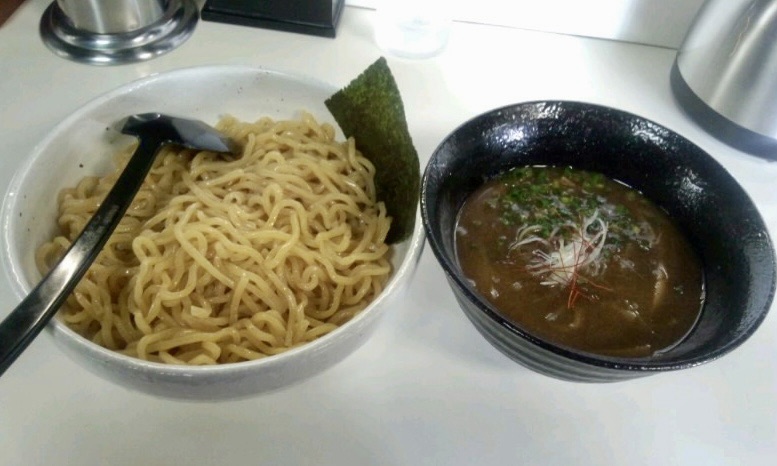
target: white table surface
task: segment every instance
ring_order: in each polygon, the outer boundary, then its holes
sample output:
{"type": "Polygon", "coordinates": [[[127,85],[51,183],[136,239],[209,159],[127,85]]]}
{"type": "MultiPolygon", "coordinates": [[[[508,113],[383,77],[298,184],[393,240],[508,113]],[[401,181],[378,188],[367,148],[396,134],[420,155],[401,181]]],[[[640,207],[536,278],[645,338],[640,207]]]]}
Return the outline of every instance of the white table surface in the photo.
{"type": "MultiPolygon", "coordinates": [[[[274,393],[240,401],[216,403],[187,403],[152,398],[100,380],[61,355],[45,332],[0,379],[0,464],[4,465],[341,464],[355,465],[478,464],[587,465],[767,465],[777,456],[777,311],[776,306],[750,341],[722,359],[694,369],[614,384],[576,384],[548,378],[516,365],[483,340],[460,311],[429,248],[425,249],[417,275],[403,303],[388,313],[373,338],[339,365],[308,381],[274,393]]],[[[715,140],[685,116],[673,99],[668,80],[674,50],[467,23],[455,23],[449,47],[439,56],[422,62],[388,58],[404,98],[410,128],[424,165],[432,150],[453,127],[480,112],[509,103],[540,99],[575,99],[609,105],[636,113],[676,130],[710,152],[741,182],[760,208],[773,237],[777,237],[777,164],[743,154],[715,140]]],[[[373,11],[347,7],[336,40],[200,21],[193,36],[176,51],[144,63],[111,67],[92,67],[59,59],[45,48],[38,35],[38,21],[50,0],[28,0],[0,30],[0,191],[4,191],[25,156],[59,120],[100,93],[148,74],[192,65],[238,63],[309,74],[337,85],[344,85],[381,54],[372,37],[373,11]]],[[[0,284],[1,318],[18,302],[4,276],[0,284]]]]}

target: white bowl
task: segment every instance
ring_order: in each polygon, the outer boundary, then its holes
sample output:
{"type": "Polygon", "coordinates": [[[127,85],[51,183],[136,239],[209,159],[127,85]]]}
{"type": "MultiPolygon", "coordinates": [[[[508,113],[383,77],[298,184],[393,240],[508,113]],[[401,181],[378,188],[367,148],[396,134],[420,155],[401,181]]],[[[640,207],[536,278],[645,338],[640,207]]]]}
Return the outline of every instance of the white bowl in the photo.
{"type": "MultiPolygon", "coordinates": [[[[93,100],[58,125],[35,149],[32,155],[11,182],[0,216],[6,250],[2,257],[3,265],[18,297],[24,297],[40,277],[34,263],[34,250],[55,233],[56,202],[52,202],[59,191],[87,175],[104,174],[112,167],[111,155],[131,140],[112,129],[117,121],[133,113],[159,112],[199,119],[214,124],[225,112],[248,121],[264,115],[279,119],[292,117],[305,109],[321,121],[336,125],[324,102],[337,88],[311,79],[258,68],[237,66],[210,66],[183,69],[150,76],[128,84],[93,100]]],[[[56,318],[46,328],[63,351],[89,371],[130,389],[169,398],[204,400],[233,399],[278,389],[314,375],[333,365],[361,346],[373,331],[381,314],[393,305],[410,280],[423,248],[425,235],[419,218],[410,239],[394,246],[392,276],[384,291],[362,312],[336,330],[308,344],[262,360],[207,367],[190,367],[147,362],[102,348],[72,331],[56,318]]]]}

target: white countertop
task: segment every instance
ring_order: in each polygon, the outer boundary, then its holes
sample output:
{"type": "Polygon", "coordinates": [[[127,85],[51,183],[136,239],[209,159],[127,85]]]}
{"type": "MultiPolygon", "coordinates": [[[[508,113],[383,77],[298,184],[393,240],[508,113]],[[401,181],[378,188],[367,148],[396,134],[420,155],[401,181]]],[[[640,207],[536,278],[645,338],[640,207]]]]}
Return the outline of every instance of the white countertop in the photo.
{"type": "MultiPolygon", "coordinates": [[[[590,465],[767,465],[777,456],[777,311],[775,307],[755,335],[737,350],[717,361],[693,369],[614,384],[576,384],[544,377],[513,363],[483,340],[459,309],[428,247],[404,302],[386,315],[375,335],[358,352],[314,379],[277,392],[241,401],[208,404],[169,401],[138,394],[96,378],[60,353],[45,332],[0,379],[0,465],[94,465],[243,464],[466,465],[475,464],[590,465]]],[[[410,129],[424,164],[437,143],[458,124],[482,111],[514,102],[541,99],[574,99],[613,106],[638,114],[676,130],[715,156],[742,184],[761,210],[774,239],[777,235],[777,164],[740,153],[707,135],[677,107],[669,88],[669,73],[675,53],[669,49],[467,23],[455,23],[448,49],[438,57],[422,61],[388,58],[404,98],[410,129]]],[[[143,75],[192,65],[238,63],[308,74],[339,86],[347,83],[381,54],[372,38],[373,11],[351,7],[345,9],[336,40],[200,21],[193,36],[176,51],[142,64],[95,68],[62,60],[46,50],[38,35],[38,21],[50,0],[28,0],[0,30],[0,191],[4,191],[25,156],[58,121],[95,96],[143,75]]],[[[18,302],[6,280],[0,281],[0,319],[18,302]]]]}

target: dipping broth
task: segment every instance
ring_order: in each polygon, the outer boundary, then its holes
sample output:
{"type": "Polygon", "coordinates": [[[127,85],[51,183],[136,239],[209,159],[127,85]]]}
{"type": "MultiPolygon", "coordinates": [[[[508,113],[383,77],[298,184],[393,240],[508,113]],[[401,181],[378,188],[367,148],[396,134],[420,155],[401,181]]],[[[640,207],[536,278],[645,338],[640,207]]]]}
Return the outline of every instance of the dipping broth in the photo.
{"type": "Polygon", "coordinates": [[[703,277],[701,264],[692,247],[666,214],[637,191],[597,173],[562,167],[521,167],[509,171],[483,185],[467,199],[459,214],[455,236],[459,265],[478,292],[508,319],[533,334],[552,342],[587,352],[616,357],[648,357],[675,345],[692,329],[700,313],[703,301],[703,277]]]}

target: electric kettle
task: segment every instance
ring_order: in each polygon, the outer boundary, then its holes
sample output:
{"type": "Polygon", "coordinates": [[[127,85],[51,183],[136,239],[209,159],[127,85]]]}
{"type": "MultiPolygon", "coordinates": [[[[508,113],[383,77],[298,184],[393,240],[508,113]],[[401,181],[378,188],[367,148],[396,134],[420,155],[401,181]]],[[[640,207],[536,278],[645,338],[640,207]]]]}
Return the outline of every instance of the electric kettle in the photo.
{"type": "Polygon", "coordinates": [[[672,90],[681,107],[709,133],[737,149],[756,155],[777,159],[777,0],[708,0],[700,9],[678,51],[671,75],[672,90]]]}

